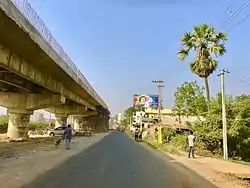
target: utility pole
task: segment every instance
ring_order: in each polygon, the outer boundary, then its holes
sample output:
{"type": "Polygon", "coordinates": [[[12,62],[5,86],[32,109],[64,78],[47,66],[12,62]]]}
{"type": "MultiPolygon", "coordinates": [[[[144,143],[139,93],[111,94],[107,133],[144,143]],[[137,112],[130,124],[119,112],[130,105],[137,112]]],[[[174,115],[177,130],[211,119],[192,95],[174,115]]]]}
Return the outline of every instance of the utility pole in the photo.
{"type": "Polygon", "coordinates": [[[162,97],[161,88],[164,87],[164,81],[162,80],[153,80],[152,82],[157,84],[158,94],[158,115],[157,113],[158,117],[158,143],[161,144],[162,144],[162,134],[161,127],[162,129],[161,125],[162,113],[161,115],[162,105],[162,97]]]}
{"type": "Polygon", "coordinates": [[[222,102],[222,113],[223,129],[223,155],[225,160],[229,159],[228,158],[228,154],[227,139],[227,128],[226,111],[226,107],[225,90],[224,77],[225,73],[230,73],[227,70],[223,69],[219,71],[221,72],[219,73],[221,74],[217,75],[221,77],[221,86],[222,102]]]}

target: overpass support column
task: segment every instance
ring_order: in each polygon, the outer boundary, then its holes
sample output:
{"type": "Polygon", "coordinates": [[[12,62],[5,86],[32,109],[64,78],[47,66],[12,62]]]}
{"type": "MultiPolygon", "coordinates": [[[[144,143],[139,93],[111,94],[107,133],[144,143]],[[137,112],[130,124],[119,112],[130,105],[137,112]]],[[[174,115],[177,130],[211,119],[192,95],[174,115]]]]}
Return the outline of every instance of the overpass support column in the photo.
{"type": "Polygon", "coordinates": [[[97,114],[99,115],[92,116],[87,118],[87,123],[88,121],[87,125],[93,130],[97,132],[101,132],[109,130],[108,129],[108,124],[107,126],[108,118],[104,118],[106,117],[102,115],[97,114]]]}
{"type": "Polygon", "coordinates": [[[17,109],[19,110],[8,109],[8,113],[9,117],[8,125],[7,136],[12,139],[27,138],[28,129],[28,125],[30,120],[30,116],[32,113],[32,111],[23,110],[17,109]]]}
{"type": "Polygon", "coordinates": [[[76,131],[78,131],[84,129],[84,127],[86,124],[86,120],[83,115],[74,115],[73,118],[73,126],[76,131]]]}
{"type": "Polygon", "coordinates": [[[67,125],[67,120],[68,116],[66,115],[57,115],[56,113],[55,117],[56,117],[55,123],[55,127],[58,127],[63,125],[67,125]]]}
{"type": "Polygon", "coordinates": [[[103,121],[103,131],[108,131],[109,129],[109,117],[108,116],[104,116],[103,121]]]}
{"type": "Polygon", "coordinates": [[[92,131],[94,131],[95,133],[96,129],[96,120],[95,116],[90,116],[85,118],[86,122],[86,127],[92,131]]]}
{"type": "Polygon", "coordinates": [[[103,131],[108,131],[108,122],[109,118],[107,116],[103,116],[103,114],[100,118],[100,130],[103,131]]]}

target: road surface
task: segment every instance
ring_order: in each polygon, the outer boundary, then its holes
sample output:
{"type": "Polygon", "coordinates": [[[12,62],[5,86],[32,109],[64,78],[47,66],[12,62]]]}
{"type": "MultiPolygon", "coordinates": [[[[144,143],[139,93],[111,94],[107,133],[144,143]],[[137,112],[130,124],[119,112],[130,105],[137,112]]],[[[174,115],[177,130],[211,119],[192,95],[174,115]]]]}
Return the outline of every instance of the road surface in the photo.
{"type": "Polygon", "coordinates": [[[124,133],[115,131],[107,136],[102,140],[64,162],[56,168],[52,169],[41,175],[27,185],[26,185],[21,188],[201,188],[216,188],[193,171],[192,171],[179,164],[164,154],[156,150],[150,148],[141,143],[136,143],[124,133]]]}

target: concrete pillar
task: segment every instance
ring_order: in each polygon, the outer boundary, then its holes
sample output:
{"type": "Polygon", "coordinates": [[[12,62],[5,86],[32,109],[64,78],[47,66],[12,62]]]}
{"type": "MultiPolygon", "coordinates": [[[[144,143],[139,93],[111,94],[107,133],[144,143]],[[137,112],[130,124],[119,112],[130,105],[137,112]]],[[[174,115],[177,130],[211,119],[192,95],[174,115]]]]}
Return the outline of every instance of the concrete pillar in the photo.
{"type": "Polygon", "coordinates": [[[83,130],[86,124],[86,121],[84,117],[80,115],[74,115],[73,118],[73,126],[76,131],[83,130]]]}
{"type": "Polygon", "coordinates": [[[27,138],[28,134],[28,126],[30,118],[31,112],[26,110],[12,110],[8,109],[9,120],[8,124],[8,128],[7,135],[9,138],[14,140],[19,139],[27,138]]]}
{"type": "Polygon", "coordinates": [[[103,131],[108,131],[109,129],[109,117],[108,116],[104,116],[103,123],[103,131]]]}
{"type": "Polygon", "coordinates": [[[96,120],[95,116],[91,116],[87,118],[87,126],[88,126],[90,130],[95,132],[96,130],[96,120]]]}
{"type": "Polygon", "coordinates": [[[63,125],[67,125],[67,117],[69,116],[63,115],[55,115],[56,118],[55,123],[55,128],[63,125]]]}
{"type": "Polygon", "coordinates": [[[97,132],[101,132],[106,131],[108,130],[108,126],[107,121],[108,123],[108,118],[107,118],[103,115],[99,114],[94,116],[89,117],[88,124],[92,129],[93,130],[97,132]]]}

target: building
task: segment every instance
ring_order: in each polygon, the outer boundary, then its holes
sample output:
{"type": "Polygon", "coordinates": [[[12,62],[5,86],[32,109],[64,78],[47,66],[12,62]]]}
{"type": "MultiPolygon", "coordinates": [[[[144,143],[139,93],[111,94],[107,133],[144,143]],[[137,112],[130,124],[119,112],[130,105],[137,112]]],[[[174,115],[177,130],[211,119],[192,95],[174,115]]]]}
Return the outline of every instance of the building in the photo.
{"type": "Polygon", "coordinates": [[[146,114],[144,111],[137,111],[133,113],[133,124],[134,126],[139,125],[142,123],[143,116],[144,118],[146,114]]]}
{"type": "MultiPolygon", "coordinates": [[[[153,119],[158,119],[158,109],[151,109],[149,108],[145,110],[145,112],[148,118],[153,119]]],[[[173,113],[172,109],[163,109],[162,111],[161,109],[161,114],[163,117],[166,116],[172,116],[173,114],[173,113]]]]}
{"type": "MultiPolygon", "coordinates": [[[[184,128],[188,122],[194,122],[199,120],[203,120],[204,119],[203,117],[193,116],[183,116],[185,115],[180,116],[180,117],[175,114],[174,113],[172,109],[164,109],[162,110],[161,111],[161,120],[162,124],[168,125],[172,125],[176,127],[182,127],[184,128]]],[[[147,117],[150,119],[158,120],[158,110],[156,109],[146,109],[145,112],[147,117]]]]}
{"type": "Polygon", "coordinates": [[[34,111],[33,115],[31,115],[30,120],[31,121],[39,122],[43,122],[47,120],[45,118],[43,112],[39,111],[34,111]]]}
{"type": "Polygon", "coordinates": [[[117,116],[117,124],[120,125],[122,120],[122,113],[118,113],[117,116]]]}

